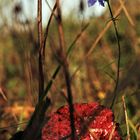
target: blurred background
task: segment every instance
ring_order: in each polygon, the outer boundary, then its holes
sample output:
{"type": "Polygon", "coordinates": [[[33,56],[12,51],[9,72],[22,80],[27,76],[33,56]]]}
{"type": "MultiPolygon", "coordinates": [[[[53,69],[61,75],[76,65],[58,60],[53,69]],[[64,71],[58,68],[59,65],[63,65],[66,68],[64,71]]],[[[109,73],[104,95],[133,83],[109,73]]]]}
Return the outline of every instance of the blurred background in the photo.
{"type": "MultiPolygon", "coordinates": [[[[38,96],[38,46],[37,23],[37,0],[0,0],[0,139],[5,140],[18,130],[22,130],[28,121],[34,109],[38,96]]],[[[69,0],[63,0],[61,3],[65,41],[67,49],[75,39],[80,32],[82,34],[74,45],[74,49],[72,50],[68,59],[72,84],[73,102],[91,102],[96,101],[108,107],[110,106],[112,100],[115,83],[117,67],[117,61],[118,51],[113,25],[107,26],[110,22],[110,15],[106,5],[104,8],[97,3],[92,7],[87,7],[87,0],[79,0],[72,2],[69,0]],[[89,26],[83,32],[82,29],[89,22],[89,26]]],[[[123,8],[120,9],[121,1],[112,0],[111,4],[114,14],[118,13],[116,16],[116,21],[119,32],[119,38],[121,45],[121,56],[120,79],[117,98],[116,97],[115,112],[116,120],[121,123],[121,128],[125,128],[122,134],[125,138],[126,130],[124,115],[124,110],[122,106],[122,96],[125,95],[127,110],[130,121],[133,138],[137,138],[140,125],[140,74],[140,13],[139,8],[140,2],[139,0],[131,1],[126,1],[123,8]]],[[[49,30],[46,46],[45,67],[45,84],[46,86],[59,63],[58,60],[57,49],[59,45],[59,39],[56,19],[53,17],[49,30]]],[[[67,103],[65,98],[66,94],[66,87],[63,72],[60,70],[50,90],[48,95],[51,99],[52,103],[47,113],[51,113],[56,110],[61,106],[67,103]]],[[[43,27],[44,33],[55,2],[51,0],[43,0],[43,27]]]]}

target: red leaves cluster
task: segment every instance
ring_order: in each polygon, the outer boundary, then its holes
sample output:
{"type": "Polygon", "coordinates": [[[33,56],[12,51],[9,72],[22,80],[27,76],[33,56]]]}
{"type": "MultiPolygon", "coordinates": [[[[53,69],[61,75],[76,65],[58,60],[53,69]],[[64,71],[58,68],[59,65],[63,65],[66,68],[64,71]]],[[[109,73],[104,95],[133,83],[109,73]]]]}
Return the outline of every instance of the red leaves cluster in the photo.
{"type": "MultiPolygon", "coordinates": [[[[113,112],[109,109],[105,108],[105,107],[100,105],[97,103],[87,103],[89,104],[84,103],[82,104],[74,104],[74,117],[76,133],[76,137],[75,140],[108,140],[111,136],[111,140],[121,140],[121,138],[118,132],[118,125],[116,125],[114,121],[114,117],[113,112]]],[[[51,115],[49,120],[45,125],[42,130],[42,140],[60,140],[64,139],[71,140],[71,134],[70,119],[69,114],[70,116],[68,104],[67,106],[62,107],[59,109],[54,113],[51,115]]]]}

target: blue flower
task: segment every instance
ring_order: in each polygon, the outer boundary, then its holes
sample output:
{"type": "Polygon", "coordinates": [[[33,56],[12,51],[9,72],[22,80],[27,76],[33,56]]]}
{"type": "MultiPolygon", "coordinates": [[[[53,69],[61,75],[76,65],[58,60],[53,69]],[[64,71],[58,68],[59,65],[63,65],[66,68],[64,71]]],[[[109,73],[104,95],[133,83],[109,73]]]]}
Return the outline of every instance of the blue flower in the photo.
{"type": "Polygon", "coordinates": [[[104,7],[105,0],[88,0],[88,6],[91,7],[92,6],[98,1],[100,5],[104,7]]]}

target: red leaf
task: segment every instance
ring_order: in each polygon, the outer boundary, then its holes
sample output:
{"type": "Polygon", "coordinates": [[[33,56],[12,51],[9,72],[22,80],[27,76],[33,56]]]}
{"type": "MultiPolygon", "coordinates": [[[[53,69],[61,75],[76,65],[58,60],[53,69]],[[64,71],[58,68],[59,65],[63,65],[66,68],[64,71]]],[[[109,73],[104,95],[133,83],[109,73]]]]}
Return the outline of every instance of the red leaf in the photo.
{"type": "MultiPolygon", "coordinates": [[[[117,124],[113,132],[114,125],[115,125],[113,112],[109,109],[102,106],[97,103],[83,103],[81,104],[74,104],[74,116],[76,132],[76,136],[81,140],[108,140],[110,136],[110,135],[113,131],[112,140],[121,140],[121,138],[118,132],[118,126],[117,124]]],[[[42,140],[59,140],[67,137],[67,140],[71,140],[70,136],[71,134],[70,120],[69,113],[69,109],[68,105],[66,105],[57,110],[57,112],[56,112],[51,115],[49,120],[45,125],[42,130],[42,140]]],[[[77,139],[76,137],[75,140],[77,139]]]]}

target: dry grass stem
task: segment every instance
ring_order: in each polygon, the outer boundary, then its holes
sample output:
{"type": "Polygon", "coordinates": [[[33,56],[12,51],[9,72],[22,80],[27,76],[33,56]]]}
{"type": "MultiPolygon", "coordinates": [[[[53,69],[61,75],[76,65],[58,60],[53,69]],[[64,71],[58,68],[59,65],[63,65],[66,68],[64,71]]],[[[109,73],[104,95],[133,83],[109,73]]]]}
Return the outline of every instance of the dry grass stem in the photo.
{"type": "Polygon", "coordinates": [[[123,108],[124,108],[125,118],[126,123],[127,135],[127,140],[130,140],[130,134],[129,125],[129,121],[128,117],[127,112],[125,101],[125,96],[122,96],[123,108]]]}
{"type": "Polygon", "coordinates": [[[114,123],[113,126],[112,130],[109,137],[109,140],[112,140],[113,135],[116,128],[116,123],[114,123]]]}
{"type": "Polygon", "coordinates": [[[121,0],[119,0],[120,3],[126,16],[128,20],[132,26],[136,26],[135,25],[126,7],[124,4],[125,3],[121,0]]]}
{"type": "MultiPolygon", "coordinates": [[[[112,24],[111,20],[110,22],[106,23],[108,24],[104,27],[105,28],[101,30],[101,31],[95,40],[91,47],[87,53],[83,58],[82,63],[80,63],[72,75],[72,77],[73,79],[76,74],[80,69],[84,62],[84,59],[85,61],[87,57],[88,58],[92,53],[95,48],[101,39],[111,26],[112,24]]],[[[121,4],[115,13],[114,16],[115,17],[120,14],[120,13],[123,9],[122,5],[121,4]]]]}

